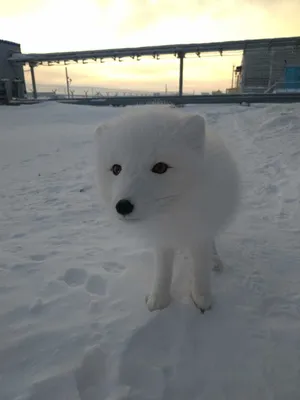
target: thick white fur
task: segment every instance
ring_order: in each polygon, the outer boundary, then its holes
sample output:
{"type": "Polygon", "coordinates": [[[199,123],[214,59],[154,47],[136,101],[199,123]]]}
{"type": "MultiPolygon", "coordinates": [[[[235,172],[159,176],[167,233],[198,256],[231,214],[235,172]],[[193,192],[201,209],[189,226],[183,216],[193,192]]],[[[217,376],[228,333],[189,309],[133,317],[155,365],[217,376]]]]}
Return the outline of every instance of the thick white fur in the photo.
{"type": "Polygon", "coordinates": [[[207,132],[204,118],[196,113],[192,114],[167,105],[157,104],[131,108],[115,118],[100,126],[96,132],[97,179],[100,190],[101,199],[115,217],[125,224],[128,232],[143,238],[155,248],[157,272],[156,278],[152,292],[146,299],[150,311],[164,308],[171,302],[170,289],[172,278],[172,269],[175,249],[185,247],[190,249],[194,264],[194,277],[191,293],[196,306],[204,311],[211,307],[211,296],[210,275],[213,264],[219,269],[223,267],[214,244],[215,235],[226,226],[237,209],[239,197],[239,176],[235,163],[220,137],[213,133],[207,132]],[[129,199],[135,206],[133,213],[123,218],[116,213],[115,206],[119,199],[129,199]],[[165,173],[160,175],[151,172],[153,165],[161,161],[172,167],[165,173]],[[111,168],[114,163],[122,166],[122,172],[117,176],[113,175],[111,168]]]}

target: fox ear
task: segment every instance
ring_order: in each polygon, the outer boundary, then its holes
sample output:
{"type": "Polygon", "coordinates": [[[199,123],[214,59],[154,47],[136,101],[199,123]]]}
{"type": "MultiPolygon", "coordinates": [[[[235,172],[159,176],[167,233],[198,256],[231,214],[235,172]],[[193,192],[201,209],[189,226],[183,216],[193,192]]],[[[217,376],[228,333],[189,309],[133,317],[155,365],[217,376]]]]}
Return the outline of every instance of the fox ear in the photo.
{"type": "Polygon", "coordinates": [[[181,124],[180,128],[183,134],[192,148],[202,148],[204,145],[206,129],[206,122],[203,116],[196,114],[190,114],[185,116],[184,116],[183,120],[181,124]]]}

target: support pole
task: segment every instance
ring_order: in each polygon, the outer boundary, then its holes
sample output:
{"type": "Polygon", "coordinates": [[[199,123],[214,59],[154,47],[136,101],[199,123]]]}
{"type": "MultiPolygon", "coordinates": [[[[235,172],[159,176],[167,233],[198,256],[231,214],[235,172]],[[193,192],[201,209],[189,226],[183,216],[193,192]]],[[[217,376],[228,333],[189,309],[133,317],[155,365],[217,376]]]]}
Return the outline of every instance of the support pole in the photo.
{"type": "Polygon", "coordinates": [[[70,97],[70,79],[68,75],[68,71],[66,66],[65,69],[66,78],[67,94],[69,100],[70,97]]]}
{"type": "Polygon", "coordinates": [[[235,65],[233,65],[232,70],[232,76],[231,87],[233,90],[234,84],[234,79],[235,65]]]}
{"type": "Polygon", "coordinates": [[[12,81],[8,79],[6,79],[5,82],[5,91],[6,103],[9,104],[11,102],[12,98],[12,81]]]}
{"type": "Polygon", "coordinates": [[[183,64],[184,56],[185,56],[184,53],[179,53],[178,55],[180,62],[179,80],[179,96],[182,96],[183,94],[183,70],[184,62],[183,64]]]}
{"type": "Polygon", "coordinates": [[[23,97],[22,94],[22,84],[21,80],[17,79],[16,81],[17,87],[17,96],[18,98],[22,98],[23,97]]]}
{"type": "Polygon", "coordinates": [[[269,64],[269,69],[268,86],[268,90],[272,89],[271,88],[273,75],[273,59],[274,53],[273,48],[270,50],[269,61],[270,59],[269,64]]]}
{"type": "Polygon", "coordinates": [[[31,78],[32,80],[33,94],[34,99],[37,99],[37,93],[35,77],[34,70],[35,64],[30,64],[31,78]]]}

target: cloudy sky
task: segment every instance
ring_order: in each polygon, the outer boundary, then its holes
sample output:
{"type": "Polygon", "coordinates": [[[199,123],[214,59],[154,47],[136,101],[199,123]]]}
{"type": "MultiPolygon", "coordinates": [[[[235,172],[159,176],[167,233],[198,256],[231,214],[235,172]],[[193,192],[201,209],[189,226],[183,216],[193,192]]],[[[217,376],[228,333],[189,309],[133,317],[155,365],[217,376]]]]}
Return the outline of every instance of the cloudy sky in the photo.
{"type": "MultiPolygon", "coordinates": [[[[0,38],[21,43],[23,53],[100,49],[119,47],[128,47],[180,43],[189,43],[287,36],[300,36],[299,16],[300,12],[300,0],[13,0],[7,1],[1,0],[0,21],[0,38]]],[[[69,72],[74,84],[89,87],[103,86],[108,87],[154,90],[163,90],[166,83],[170,90],[176,90],[178,81],[178,60],[172,56],[159,61],[144,58],[140,61],[106,62],[102,64],[93,62],[85,65],[69,65],[69,72]]],[[[240,63],[240,56],[231,55],[223,57],[188,58],[185,62],[185,77],[184,84],[186,92],[230,87],[232,65],[240,63]]],[[[38,67],[37,72],[38,84],[50,84],[54,86],[64,83],[64,67],[38,67]]]]}

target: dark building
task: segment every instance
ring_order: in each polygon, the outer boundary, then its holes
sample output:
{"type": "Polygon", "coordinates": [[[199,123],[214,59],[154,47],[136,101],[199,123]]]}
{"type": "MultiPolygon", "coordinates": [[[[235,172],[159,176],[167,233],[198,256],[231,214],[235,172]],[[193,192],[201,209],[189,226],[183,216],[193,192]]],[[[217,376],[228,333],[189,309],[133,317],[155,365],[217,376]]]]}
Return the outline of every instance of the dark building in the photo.
{"type": "Polygon", "coordinates": [[[25,82],[24,75],[23,66],[18,64],[13,64],[7,60],[15,53],[21,53],[21,49],[19,44],[10,41],[0,40],[0,96],[4,94],[9,99],[13,97],[23,98],[26,92],[25,82]]]}
{"type": "Polygon", "coordinates": [[[242,62],[240,86],[242,92],[255,92],[260,93],[269,92],[298,89],[300,82],[299,80],[297,83],[299,70],[296,66],[300,66],[300,46],[285,46],[281,47],[268,49],[245,50],[244,53],[242,62]]]}

